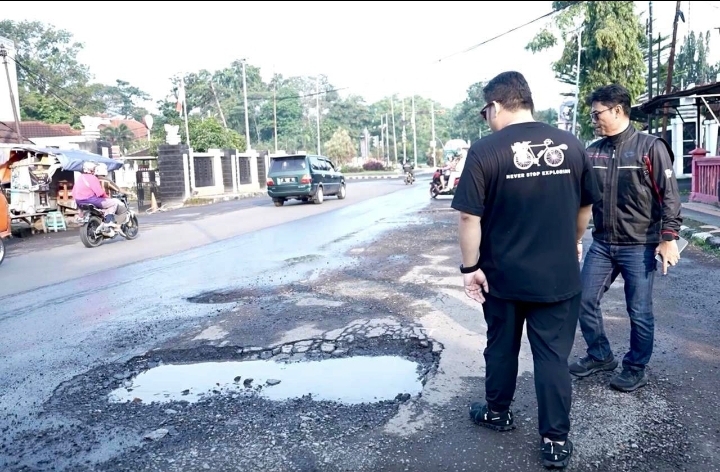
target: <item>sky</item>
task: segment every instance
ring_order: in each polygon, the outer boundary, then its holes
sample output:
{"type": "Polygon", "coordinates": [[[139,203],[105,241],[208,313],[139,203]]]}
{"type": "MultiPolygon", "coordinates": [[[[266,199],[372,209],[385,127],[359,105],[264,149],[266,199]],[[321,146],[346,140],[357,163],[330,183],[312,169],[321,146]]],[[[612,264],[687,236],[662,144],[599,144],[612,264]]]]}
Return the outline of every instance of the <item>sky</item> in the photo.
{"type": "MultiPolygon", "coordinates": [[[[572,88],[555,80],[550,66],[561,54],[560,48],[533,55],[523,48],[547,20],[541,20],[470,51],[438,61],[550,12],[552,2],[392,2],[153,2],[96,2],[89,11],[86,2],[39,2],[5,1],[2,10],[2,18],[13,20],[37,20],[69,31],[86,46],[78,58],[89,67],[98,82],[110,84],[121,78],[149,93],[155,101],[166,97],[171,89],[170,78],[179,73],[222,69],[236,59],[246,58],[250,64],[260,67],[265,80],[275,71],[285,76],[326,74],[335,88],[346,87],[342,94],[357,94],[372,102],[394,93],[406,98],[415,93],[449,106],[464,100],[468,86],[507,70],[517,70],[524,74],[532,89],[537,109],[556,108],[561,104],[561,92],[573,92],[572,88]]],[[[688,21],[678,29],[678,38],[685,37],[689,28],[702,31],[720,27],[720,2],[682,1],[682,8],[688,21]]],[[[655,29],[671,35],[675,1],[654,1],[655,29]]],[[[712,29],[711,58],[720,61],[720,32],[712,29]]],[[[649,2],[636,2],[638,12],[644,15],[649,2]]]]}

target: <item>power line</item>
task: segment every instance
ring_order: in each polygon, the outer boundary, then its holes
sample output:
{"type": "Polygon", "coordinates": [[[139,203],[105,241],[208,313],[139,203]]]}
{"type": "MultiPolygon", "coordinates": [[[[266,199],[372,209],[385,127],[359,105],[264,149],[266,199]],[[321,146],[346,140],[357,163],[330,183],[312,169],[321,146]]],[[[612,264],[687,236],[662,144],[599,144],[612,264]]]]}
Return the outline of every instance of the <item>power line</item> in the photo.
{"type": "MultiPolygon", "coordinates": [[[[82,116],[83,112],[59,96],[48,86],[47,81],[31,70],[25,66],[15,58],[11,58],[16,64],[20,68],[29,76],[35,79],[45,83],[46,88],[48,93],[59,101],[71,110],[82,116]]],[[[68,91],[64,90],[66,92],[68,91]]]]}
{"type": "Polygon", "coordinates": [[[449,55],[439,59],[434,63],[438,63],[455,56],[469,52],[502,37],[541,20],[551,16],[572,6],[582,3],[584,3],[580,1],[569,2],[569,3],[561,8],[552,11],[534,19],[521,25],[515,27],[483,41],[466,49],[449,55]]]}

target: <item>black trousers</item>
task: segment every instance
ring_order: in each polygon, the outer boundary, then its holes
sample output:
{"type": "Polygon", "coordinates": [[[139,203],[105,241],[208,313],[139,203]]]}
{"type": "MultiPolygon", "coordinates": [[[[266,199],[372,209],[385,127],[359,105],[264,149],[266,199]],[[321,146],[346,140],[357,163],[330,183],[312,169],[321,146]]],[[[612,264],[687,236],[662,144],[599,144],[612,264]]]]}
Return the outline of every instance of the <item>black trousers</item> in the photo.
{"type": "Polygon", "coordinates": [[[534,376],[538,407],[539,434],[543,437],[557,441],[566,441],[570,426],[570,414],[572,398],[572,388],[568,365],[568,358],[573,345],[579,314],[580,294],[570,299],[555,303],[540,303],[505,300],[486,294],[486,300],[483,305],[484,315],[488,329],[487,344],[484,354],[486,365],[486,398],[489,408],[496,412],[503,412],[508,410],[514,396],[518,371],[518,358],[524,324],[527,320],[527,334],[534,360],[534,376]]]}

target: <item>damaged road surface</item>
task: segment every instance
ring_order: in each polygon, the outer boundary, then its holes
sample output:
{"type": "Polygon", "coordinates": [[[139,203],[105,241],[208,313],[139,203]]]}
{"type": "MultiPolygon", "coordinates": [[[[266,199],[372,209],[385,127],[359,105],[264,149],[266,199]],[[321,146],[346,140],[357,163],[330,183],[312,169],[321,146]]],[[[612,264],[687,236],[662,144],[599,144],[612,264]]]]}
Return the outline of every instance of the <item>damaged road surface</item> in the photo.
{"type": "MultiPolygon", "coordinates": [[[[517,430],[501,434],[475,426],[468,417],[468,404],[483,397],[485,326],[480,307],[462,294],[457,267],[456,217],[447,200],[429,202],[423,185],[314,217],[296,221],[167,257],[116,269],[36,291],[34,295],[1,299],[12,310],[0,320],[0,395],[0,470],[145,471],[233,470],[254,471],[540,471],[531,353],[523,341],[514,410],[517,430]]],[[[574,381],[573,438],[576,448],[569,470],[655,471],[720,470],[718,375],[718,261],[690,247],[679,266],[656,282],[657,343],[648,386],[629,395],[608,388],[609,375],[574,381]]],[[[627,349],[629,326],[619,279],[603,301],[608,333],[617,354],[627,349]]],[[[573,355],[583,355],[583,342],[579,333],[573,355]]]]}

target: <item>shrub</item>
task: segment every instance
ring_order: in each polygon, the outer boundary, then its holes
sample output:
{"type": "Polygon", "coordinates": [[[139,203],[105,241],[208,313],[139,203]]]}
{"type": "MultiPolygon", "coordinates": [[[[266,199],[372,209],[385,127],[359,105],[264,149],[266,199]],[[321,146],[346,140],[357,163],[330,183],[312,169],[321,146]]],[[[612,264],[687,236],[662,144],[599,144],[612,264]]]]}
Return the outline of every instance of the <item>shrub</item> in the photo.
{"type": "Polygon", "coordinates": [[[381,161],[375,160],[369,160],[363,164],[363,169],[369,171],[378,171],[385,170],[385,166],[384,165],[381,161]]]}

